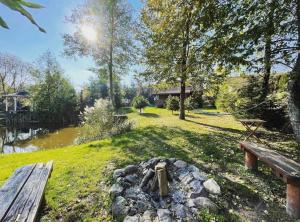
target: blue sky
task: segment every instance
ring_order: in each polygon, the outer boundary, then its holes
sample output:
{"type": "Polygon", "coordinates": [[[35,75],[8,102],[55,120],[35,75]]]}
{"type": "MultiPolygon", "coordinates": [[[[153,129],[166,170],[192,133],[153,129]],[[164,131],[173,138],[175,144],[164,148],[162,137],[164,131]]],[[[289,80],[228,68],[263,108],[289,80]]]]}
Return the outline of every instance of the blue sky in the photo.
{"type": "MultiPolygon", "coordinates": [[[[62,56],[63,46],[62,34],[68,32],[70,29],[69,24],[64,23],[64,17],[70,14],[72,9],[77,5],[83,2],[83,0],[31,0],[29,1],[39,3],[45,7],[45,8],[38,10],[31,9],[29,10],[39,25],[43,27],[47,32],[46,34],[42,33],[26,19],[24,17],[0,4],[0,14],[11,28],[8,30],[0,28],[0,51],[12,54],[17,56],[28,62],[32,62],[38,58],[43,53],[48,50],[55,54],[58,60],[65,72],[66,76],[70,79],[74,86],[78,89],[84,84],[93,73],[89,72],[87,69],[93,66],[92,60],[88,58],[80,58],[76,60],[66,58],[62,56]]],[[[128,0],[137,11],[141,8],[141,4],[140,0],[128,0]]],[[[123,84],[131,82],[130,73],[128,76],[123,78],[123,84]]]]}

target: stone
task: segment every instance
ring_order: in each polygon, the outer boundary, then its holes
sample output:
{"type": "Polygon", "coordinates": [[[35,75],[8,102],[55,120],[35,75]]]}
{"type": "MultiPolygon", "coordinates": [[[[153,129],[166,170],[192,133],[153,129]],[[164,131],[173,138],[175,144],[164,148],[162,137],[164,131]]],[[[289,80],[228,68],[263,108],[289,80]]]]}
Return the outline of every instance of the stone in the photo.
{"type": "Polygon", "coordinates": [[[190,174],[188,174],[188,175],[184,177],[181,181],[184,185],[187,185],[194,179],[192,175],[190,174]]]}
{"type": "Polygon", "coordinates": [[[124,222],[141,222],[141,218],[140,215],[135,215],[133,216],[126,216],[123,221],[124,222]]]}
{"type": "Polygon", "coordinates": [[[221,192],[220,188],[216,181],[213,179],[210,179],[206,180],[203,184],[203,185],[208,192],[212,194],[220,194],[221,192]]]}
{"type": "Polygon", "coordinates": [[[127,188],[131,186],[132,185],[128,182],[124,180],[126,179],[123,177],[118,177],[116,181],[116,182],[122,186],[122,187],[127,188]]]}
{"type": "Polygon", "coordinates": [[[181,160],[177,160],[174,164],[177,168],[183,168],[187,167],[187,163],[181,160]]]}
{"type": "Polygon", "coordinates": [[[151,210],[146,210],[143,215],[142,220],[144,222],[152,222],[156,216],[156,215],[155,211],[151,210]]]}
{"type": "Polygon", "coordinates": [[[176,162],[176,158],[171,158],[169,159],[170,163],[172,163],[176,162]]]}
{"type": "Polygon", "coordinates": [[[181,171],[178,176],[178,179],[181,180],[185,177],[189,175],[189,172],[187,171],[181,171]]]}
{"type": "Polygon", "coordinates": [[[199,197],[195,199],[193,199],[193,201],[194,205],[198,208],[206,208],[210,209],[214,211],[217,211],[217,207],[215,203],[214,203],[209,199],[205,197],[199,197]]]}
{"type": "Polygon", "coordinates": [[[114,199],[116,197],[121,195],[124,189],[122,186],[116,183],[117,184],[113,184],[109,191],[110,196],[114,199]]]}
{"type": "Polygon", "coordinates": [[[184,205],[180,204],[174,207],[175,214],[178,219],[182,219],[186,218],[187,215],[186,210],[184,205]]]}
{"type": "Polygon", "coordinates": [[[125,174],[127,175],[128,174],[132,174],[137,172],[138,171],[138,167],[135,165],[129,165],[125,167],[124,170],[125,174]]]}
{"type": "Polygon", "coordinates": [[[204,187],[200,184],[202,183],[198,180],[192,180],[189,184],[189,186],[190,190],[195,192],[198,191],[199,191],[204,187]]]}
{"type": "Polygon", "coordinates": [[[204,181],[208,179],[206,174],[202,172],[197,171],[193,171],[192,174],[195,179],[202,181],[204,181]]]}
{"type": "Polygon", "coordinates": [[[149,203],[144,201],[139,200],[136,202],[136,206],[138,210],[138,212],[139,212],[141,213],[147,211],[145,210],[150,210],[151,206],[149,203]]]}
{"type": "Polygon", "coordinates": [[[176,191],[172,194],[172,199],[174,203],[184,203],[185,201],[186,195],[181,191],[178,190],[176,191]]]}
{"type": "Polygon", "coordinates": [[[127,182],[132,183],[130,184],[134,184],[137,183],[138,179],[138,178],[137,174],[133,174],[125,176],[124,180],[127,182]]]}
{"type": "Polygon", "coordinates": [[[125,198],[121,196],[117,196],[115,200],[112,205],[112,213],[115,217],[119,217],[126,216],[128,212],[129,208],[125,205],[127,205],[127,202],[125,198]]]}
{"type": "Polygon", "coordinates": [[[116,179],[119,177],[121,177],[125,176],[125,172],[124,169],[116,169],[113,174],[113,178],[116,179]]]}
{"type": "Polygon", "coordinates": [[[172,222],[171,213],[168,209],[158,209],[157,212],[158,217],[159,221],[160,222],[172,222]]]}
{"type": "Polygon", "coordinates": [[[201,196],[207,196],[207,194],[203,186],[201,189],[200,187],[200,189],[196,191],[192,191],[188,193],[188,198],[193,199],[194,199],[201,196]]]}

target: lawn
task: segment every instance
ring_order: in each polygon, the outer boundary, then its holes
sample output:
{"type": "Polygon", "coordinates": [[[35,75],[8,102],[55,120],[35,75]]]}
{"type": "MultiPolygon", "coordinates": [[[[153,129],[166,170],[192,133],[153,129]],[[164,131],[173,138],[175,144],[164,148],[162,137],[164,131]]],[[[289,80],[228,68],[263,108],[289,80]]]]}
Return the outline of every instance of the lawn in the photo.
{"type": "MultiPolygon", "coordinates": [[[[140,115],[133,110],[128,110],[129,117],[136,125],[131,132],[86,144],[31,153],[0,155],[0,184],[3,184],[16,168],[31,163],[54,160],[54,169],[46,189],[46,198],[47,204],[43,210],[42,221],[112,221],[110,214],[110,201],[108,193],[112,175],[114,169],[133,163],[156,156],[176,157],[195,164],[217,180],[223,192],[218,201],[219,210],[218,215],[213,215],[203,211],[204,221],[293,221],[285,214],[285,184],[272,175],[271,171],[262,165],[259,166],[259,173],[246,172],[243,166],[243,154],[238,147],[238,141],[244,129],[232,116],[219,114],[216,112],[188,113],[185,121],[179,120],[177,114],[173,115],[167,110],[149,107],[140,115]]],[[[300,160],[299,146],[288,136],[263,130],[261,134],[262,138],[271,143],[272,147],[298,161],[300,160]]]]}

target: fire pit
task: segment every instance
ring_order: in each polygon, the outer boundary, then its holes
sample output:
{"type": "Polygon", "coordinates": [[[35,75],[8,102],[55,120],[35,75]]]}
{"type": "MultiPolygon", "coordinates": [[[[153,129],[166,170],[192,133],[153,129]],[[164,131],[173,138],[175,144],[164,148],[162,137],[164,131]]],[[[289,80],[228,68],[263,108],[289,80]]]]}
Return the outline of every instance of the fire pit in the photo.
{"type": "Polygon", "coordinates": [[[197,221],[197,212],[202,208],[209,208],[213,210],[218,208],[209,197],[220,195],[220,188],[216,182],[212,179],[208,179],[206,174],[193,165],[174,158],[154,158],[147,161],[142,162],[136,165],[130,165],[122,169],[118,169],[114,171],[113,177],[115,181],[110,190],[110,194],[113,200],[112,209],[112,213],[115,218],[125,218],[124,221],[162,221],[166,222],[171,221],[197,221]]]}

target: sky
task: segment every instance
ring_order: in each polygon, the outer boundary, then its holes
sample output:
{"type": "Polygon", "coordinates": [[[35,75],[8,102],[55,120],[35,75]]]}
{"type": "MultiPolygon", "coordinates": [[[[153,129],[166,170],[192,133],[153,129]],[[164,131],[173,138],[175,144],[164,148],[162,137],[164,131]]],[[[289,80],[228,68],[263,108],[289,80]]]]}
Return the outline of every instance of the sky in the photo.
{"type": "MultiPolygon", "coordinates": [[[[93,61],[89,58],[79,58],[75,60],[63,56],[63,43],[62,34],[71,32],[70,24],[64,23],[64,17],[70,15],[73,8],[74,8],[85,0],[53,0],[49,1],[43,0],[30,0],[30,2],[39,3],[45,7],[42,9],[28,9],[39,25],[45,29],[47,33],[46,34],[41,32],[24,17],[17,13],[0,4],[0,15],[6,22],[10,28],[9,30],[0,28],[0,52],[12,54],[28,62],[33,62],[42,54],[48,50],[52,52],[56,57],[61,66],[64,70],[66,75],[77,90],[79,90],[83,84],[87,82],[90,76],[95,75],[87,69],[93,66],[93,61]]],[[[128,0],[138,12],[142,6],[140,0],[128,0]]],[[[132,81],[130,73],[122,79],[122,84],[128,84],[132,81]]]]}

